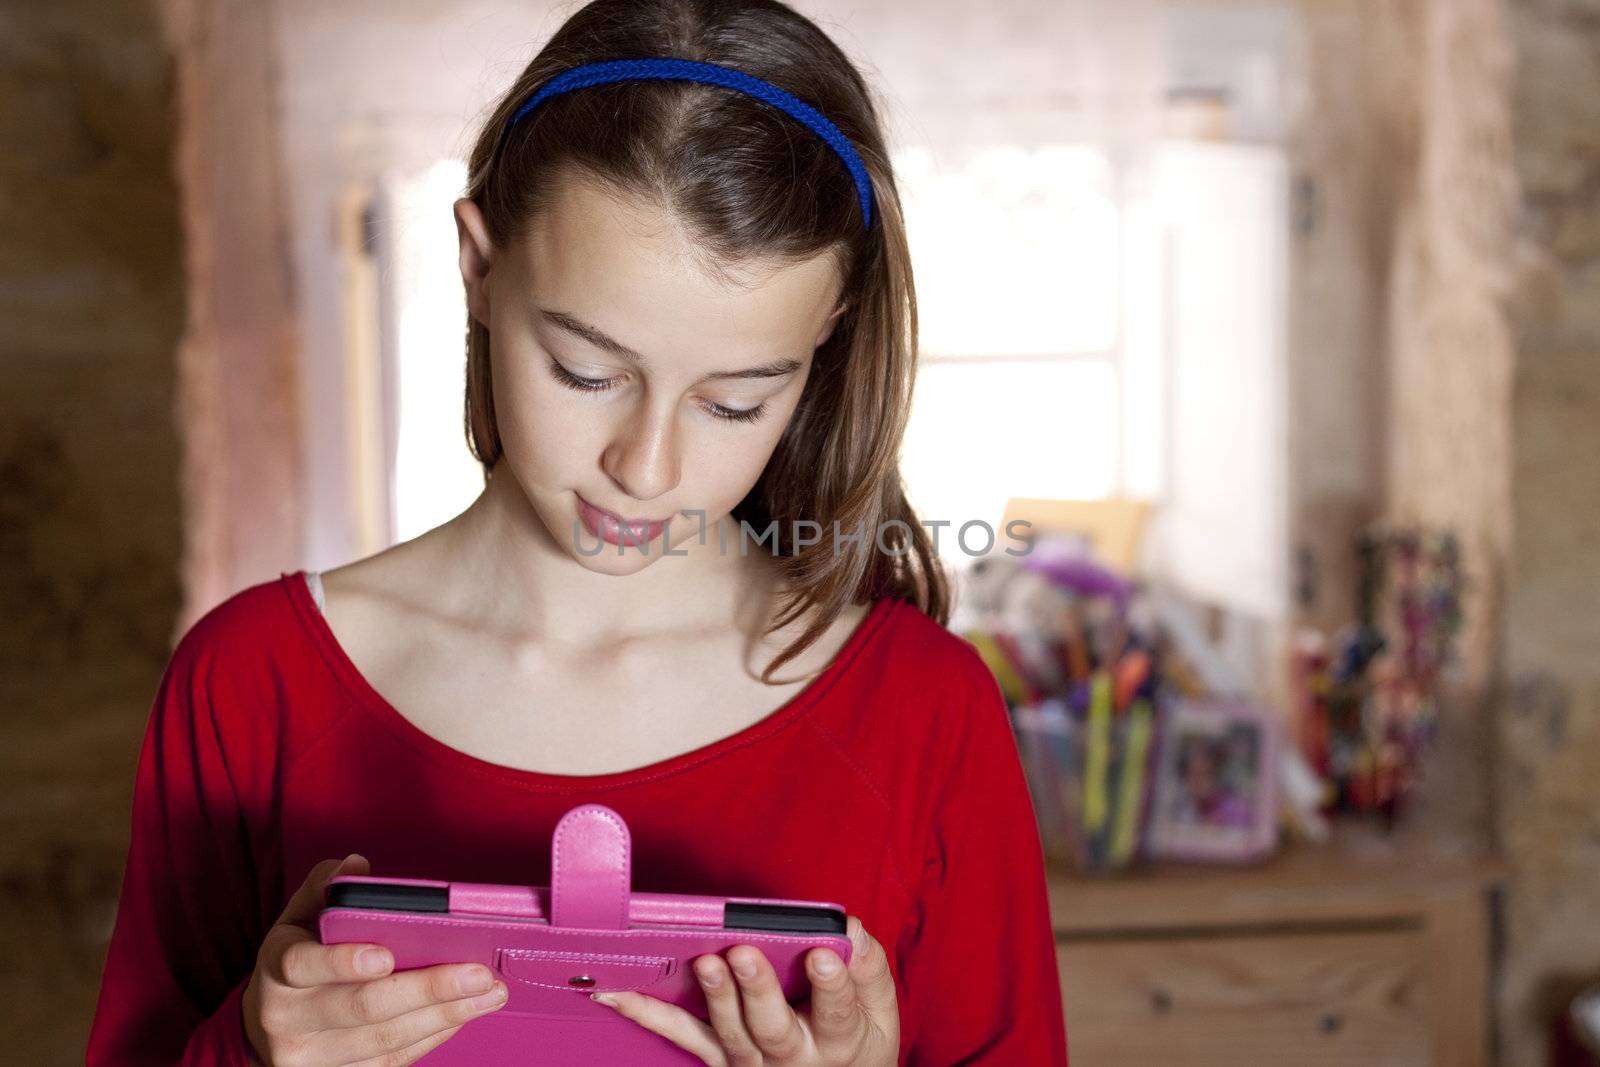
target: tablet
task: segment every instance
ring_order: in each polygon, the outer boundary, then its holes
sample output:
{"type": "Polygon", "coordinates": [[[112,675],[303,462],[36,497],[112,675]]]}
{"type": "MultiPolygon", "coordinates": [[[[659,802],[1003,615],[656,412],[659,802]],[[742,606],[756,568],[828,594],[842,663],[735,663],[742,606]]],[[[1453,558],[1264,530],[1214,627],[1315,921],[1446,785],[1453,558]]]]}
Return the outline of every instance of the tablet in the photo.
{"type": "Polygon", "coordinates": [[[593,992],[633,990],[679,1006],[705,1020],[709,1013],[691,962],[741,944],[757,946],[772,964],[787,1000],[798,1005],[810,995],[804,957],[821,946],[850,961],[845,909],[833,901],[634,892],[631,887],[631,838],[620,815],[604,805],[586,803],[564,814],[553,835],[551,886],[525,886],[352,875],[339,875],[327,884],[318,928],[323,943],[380,943],[394,954],[396,971],[446,963],[483,963],[508,986],[508,1002],[495,1012],[469,1021],[451,1038],[416,1062],[434,1065],[482,1063],[588,1067],[623,1063],[645,1067],[702,1064],[702,1060],[589,997],[593,992]]]}

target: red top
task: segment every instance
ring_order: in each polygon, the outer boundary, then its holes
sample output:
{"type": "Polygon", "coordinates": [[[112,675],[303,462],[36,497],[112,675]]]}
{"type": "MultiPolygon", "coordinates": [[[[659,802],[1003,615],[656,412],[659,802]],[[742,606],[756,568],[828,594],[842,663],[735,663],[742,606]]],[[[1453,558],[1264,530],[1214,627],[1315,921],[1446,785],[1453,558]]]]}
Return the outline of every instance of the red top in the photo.
{"type": "Polygon", "coordinates": [[[972,646],[903,600],[880,599],[823,673],[775,712],[735,734],[635,770],[572,777],[505,767],[449,747],[408,721],[367,682],[344,652],[297,572],[240,591],[202,617],[179,641],[158,688],[136,773],[130,849],[87,1055],[88,1065],[197,1064],[248,1067],[239,1000],[266,932],[316,862],[360,851],[378,876],[549,885],[549,843],[556,820],[578,803],[602,802],[623,815],[635,844],[633,887],[641,891],[832,900],[857,915],[888,952],[902,1016],[900,1065],[999,1064],[1062,1067],[1067,1063],[1059,980],[1038,834],[1008,715],[995,679],[972,646]]]}

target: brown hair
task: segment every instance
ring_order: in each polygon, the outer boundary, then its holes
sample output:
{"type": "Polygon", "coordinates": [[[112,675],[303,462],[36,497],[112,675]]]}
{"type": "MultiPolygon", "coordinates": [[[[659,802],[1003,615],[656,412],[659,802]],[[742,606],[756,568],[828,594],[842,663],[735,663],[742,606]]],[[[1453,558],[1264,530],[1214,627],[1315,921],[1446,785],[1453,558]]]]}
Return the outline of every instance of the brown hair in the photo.
{"type": "MultiPolygon", "coordinates": [[[[902,489],[897,459],[910,406],[917,353],[916,305],[908,247],[891,165],[868,87],[846,56],[816,25],[778,0],[594,0],[570,16],[490,113],[470,156],[467,195],[477,204],[496,247],[523,233],[562,171],[569,168],[627,193],[650,197],[684,224],[714,266],[750,259],[803,260],[829,251],[838,257],[847,305],[827,342],[817,349],[803,395],[762,476],[731,514],[762,535],[775,520],[780,533],[774,552],[788,594],[773,630],[811,614],[811,625],[764,670],[762,680],[814,643],[847,606],[889,597],[905,599],[945,626],[950,612],[949,581],[902,489]],[[681,58],[733,67],[773,83],[818,109],[852,142],[872,178],[873,225],[864,228],[855,184],[834,150],[780,110],[740,92],[680,81],[632,81],[585,88],[548,99],[505,134],[508,120],[542,83],[568,67],[597,61],[655,56],[681,58]],[[803,519],[820,524],[820,543],[796,549],[783,534],[803,519]],[[863,543],[842,540],[862,528],[863,543]],[[843,543],[833,551],[835,522],[843,543]]],[[[468,315],[466,418],[469,447],[487,476],[503,453],[495,422],[489,331],[468,315]]]]}

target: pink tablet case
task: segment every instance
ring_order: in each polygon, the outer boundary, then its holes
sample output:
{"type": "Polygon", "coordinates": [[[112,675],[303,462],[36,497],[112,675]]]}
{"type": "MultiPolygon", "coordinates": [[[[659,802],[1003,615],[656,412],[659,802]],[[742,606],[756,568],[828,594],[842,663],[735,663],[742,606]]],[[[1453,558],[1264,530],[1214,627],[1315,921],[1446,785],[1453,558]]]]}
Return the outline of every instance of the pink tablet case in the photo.
{"type": "Polygon", "coordinates": [[[843,908],[834,902],[633,892],[631,886],[631,838],[621,815],[603,804],[585,804],[568,811],[554,828],[550,887],[501,885],[343,875],[332,882],[383,883],[446,889],[449,912],[410,912],[325,906],[318,921],[322,943],[369,942],[389,947],[398,970],[444,963],[482,962],[506,983],[510,997],[499,1010],[466,1023],[456,1034],[416,1062],[432,1065],[512,1064],[571,1067],[624,1064],[653,1067],[702,1064],[700,1058],[588,997],[593,991],[632,990],[669,1002],[707,1019],[706,1002],[690,965],[695,957],[746,943],[760,948],[772,964],[790,1003],[801,1003],[810,993],[803,960],[812,947],[828,947],[848,963],[851,947],[845,935],[722,929],[724,905],[733,902],[843,908]]]}

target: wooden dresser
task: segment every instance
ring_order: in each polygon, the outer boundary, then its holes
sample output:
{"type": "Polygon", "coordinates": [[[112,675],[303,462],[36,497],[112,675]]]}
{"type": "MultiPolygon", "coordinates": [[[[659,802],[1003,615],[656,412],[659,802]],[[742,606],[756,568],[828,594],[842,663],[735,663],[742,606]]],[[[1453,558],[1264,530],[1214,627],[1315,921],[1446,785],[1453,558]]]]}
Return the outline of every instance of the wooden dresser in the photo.
{"type": "Polygon", "coordinates": [[[1071,1060],[1076,1067],[1120,1065],[1429,1065],[1477,1067],[1488,1062],[1492,896],[1504,872],[1492,859],[1397,854],[1368,839],[1346,836],[1327,845],[1293,847],[1260,866],[1239,869],[1164,864],[1123,875],[1082,875],[1051,869],[1050,888],[1071,1060]]]}

